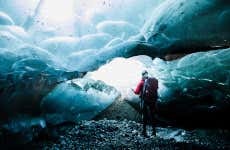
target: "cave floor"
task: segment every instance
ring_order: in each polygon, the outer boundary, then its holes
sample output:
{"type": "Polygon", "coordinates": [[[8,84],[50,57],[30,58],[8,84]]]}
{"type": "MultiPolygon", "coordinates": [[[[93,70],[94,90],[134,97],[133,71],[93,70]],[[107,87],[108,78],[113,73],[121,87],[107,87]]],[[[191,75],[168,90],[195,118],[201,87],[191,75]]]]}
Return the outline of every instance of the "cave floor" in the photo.
{"type": "Polygon", "coordinates": [[[49,132],[56,136],[56,138],[39,140],[35,141],[23,148],[26,149],[90,149],[157,149],[161,150],[182,149],[189,149],[187,150],[196,149],[230,149],[229,136],[229,132],[221,130],[198,130],[188,131],[181,129],[169,127],[165,128],[157,127],[157,136],[150,136],[151,130],[148,126],[148,133],[149,137],[144,137],[141,133],[142,129],[142,125],[134,121],[122,120],[124,121],[111,120],[105,120],[93,121],[83,121],[76,125],[67,125],[59,127],[49,132]]]}
{"type": "Polygon", "coordinates": [[[140,116],[135,109],[122,99],[118,99],[109,107],[97,116],[91,121],[83,121],[78,123],[80,124],[65,125],[53,128],[49,131],[51,138],[44,138],[30,144],[28,149],[89,149],[157,149],[161,150],[188,149],[188,150],[195,149],[230,149],[230,134],[228,130],[214,129],[198,129],[188,130],[169,126],[163,127],[157,126],[157,137],[151,136],[151,128],[149,127],[147,128],[149,137],[145,137],[141,135],[142,129],[142,124],[137,122],[141,121],[140,120],[140,116]]]}

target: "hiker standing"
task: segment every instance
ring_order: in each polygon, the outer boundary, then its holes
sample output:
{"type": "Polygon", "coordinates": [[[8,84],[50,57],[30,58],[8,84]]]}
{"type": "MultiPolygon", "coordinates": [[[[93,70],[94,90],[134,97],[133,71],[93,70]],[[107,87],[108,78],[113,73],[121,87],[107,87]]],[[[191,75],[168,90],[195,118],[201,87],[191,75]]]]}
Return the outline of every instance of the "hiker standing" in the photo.
{"type": "Polygon", "coordinates": [[[155,121],[154,117],[155,111],[155,105],[158,97],[157,94],[158,85],[158,81],[157,79],[152,77],[148,77],[148,73],[147,71],[143,71],[142,74],[142,78],[135,90],[133,90],[135,94],[139,95],[141,99],[141,108],[143,120],[143,130],[142,134],[145,136],[147,136],[146,128],[148,120],[152,121],[151,122],[150,124],[152,125],[152,135],[155,136],[156,136],[155,121]]]}

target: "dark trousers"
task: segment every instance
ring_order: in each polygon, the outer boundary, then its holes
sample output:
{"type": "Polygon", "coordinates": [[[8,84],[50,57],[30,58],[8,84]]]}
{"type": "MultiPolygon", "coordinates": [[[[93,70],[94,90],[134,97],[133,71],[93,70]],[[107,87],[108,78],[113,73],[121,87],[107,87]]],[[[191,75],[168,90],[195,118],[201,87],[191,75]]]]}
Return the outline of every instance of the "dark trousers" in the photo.
{"type": "Polygon", "coordinates": [[[143,129],[145,133],[146,131],[146,127],[148,122],[150,122],[150,124],[152,127],[154,133],[156,132],[155,127],[156,126],[155,123],[156,123],[154,115],[155,113],[155,103],[145,103],[144,101],[143,110],[143,129]]]}

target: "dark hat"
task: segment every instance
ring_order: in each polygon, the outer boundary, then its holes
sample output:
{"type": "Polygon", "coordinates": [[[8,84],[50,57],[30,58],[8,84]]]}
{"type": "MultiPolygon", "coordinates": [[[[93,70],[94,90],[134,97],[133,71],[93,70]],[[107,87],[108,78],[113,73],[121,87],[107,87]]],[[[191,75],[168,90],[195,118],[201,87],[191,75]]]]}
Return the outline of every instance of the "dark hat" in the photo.
{"type": "Polygon", "coordinates": [[[145,76],[143,75],[148,74],[147,70],[143,70],[145,71],[142,71],[142,76],[145,76]]]}

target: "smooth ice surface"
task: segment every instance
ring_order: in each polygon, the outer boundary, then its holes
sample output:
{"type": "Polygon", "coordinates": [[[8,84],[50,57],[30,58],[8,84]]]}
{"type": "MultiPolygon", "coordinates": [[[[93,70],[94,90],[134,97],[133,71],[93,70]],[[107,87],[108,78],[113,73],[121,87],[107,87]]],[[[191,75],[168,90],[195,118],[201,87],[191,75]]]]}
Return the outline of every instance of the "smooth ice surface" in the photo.
{"type": "Polygon", "coordinates": [[[52,37],[54,38],[50,38],[41,42],[40,45],[42,47],[45,49],[46,49],[53,54],[57,56],[63,56],[63,54],[67,54],[73,52],[73,51],[77,51],[77,47],[79,44],[79,39],[75,37],[52,37]]]}
{"type": "Polygon", "coordinates": [[[0,30],[4,30],[10,33],[20,39],[28,42],[32,41],[30,35],[24,30],[25,29],[19,26],[13,25],[9,25],[5,26],[1,25],[0,28],[0,30]]]}
{"type": "Polygon", "coordinates": [[[124,41],[120,38],[115,38],[113,39],[106,44],[105,47],[106,48],[108,48],[114,46],[123,42],[124,41]]]}
{"type": "Polygon", "coordinates": [[[122,39],[126,39],[130,37],[131,36],[135,35],[139,33],[139,31],[138,27],[134,25],[124,21],[103,21],[105,22],[100,22],[96,27],[99,32],[105,33],[109,34],[114,37],[118,37],[122,39]]]}
{"type": "Polygon", "coordinates": [[[109,106],[113,101],[119,97],[119,92],[112,87],[107,85],[102,82],[85,78],[87,79],[78,79],[71,81],[66,82],[59,85],[43,99],[41,106],[43,112],[47,122],[53,124],[57,124],[68,121],[75,122],[82,120],[88,120],[94,117],[100,112],[109,106]]]}
{"type": "Polygon", "coordinates": [[[205,0],[201,1],[197,0],[185,1],[187,0],[166,0],[158,7],[154,10],[150,18],[146,23],[142,29],[142,32],[150,43],[156,45],[160,48],[165,45],[170,44],[167,46],[173,45],[177,46],[182,49],[185,48],[205,47],[210,46],[210,47],[215,46],[227,45],[230,41],[229,30],[230,23],[228,17],[229,19],[229,13],[230,3],[227,1],[205,0]]]}
{"type": "Polygon", "coordinates": [[[8,31],[0,30],[0,48],[5,48],[14,49],[18,47],[23,44],[24,44],[24,42],[9,32],[8,31]]]}
{"type": "Polygon", "coordinates": [[[13,25],[14,23],[14,22],[10,16],[9,16],[5,13],[0,11],[0,25],[13,25]]]}

